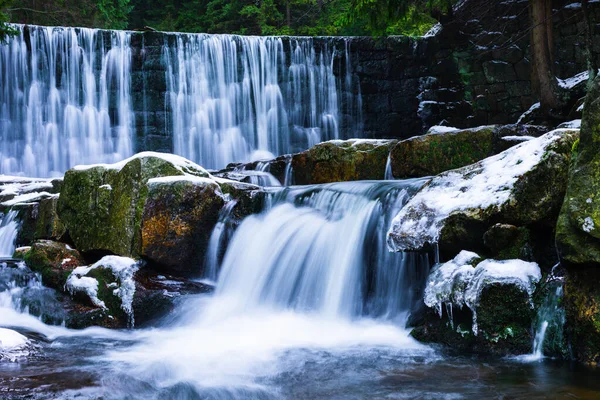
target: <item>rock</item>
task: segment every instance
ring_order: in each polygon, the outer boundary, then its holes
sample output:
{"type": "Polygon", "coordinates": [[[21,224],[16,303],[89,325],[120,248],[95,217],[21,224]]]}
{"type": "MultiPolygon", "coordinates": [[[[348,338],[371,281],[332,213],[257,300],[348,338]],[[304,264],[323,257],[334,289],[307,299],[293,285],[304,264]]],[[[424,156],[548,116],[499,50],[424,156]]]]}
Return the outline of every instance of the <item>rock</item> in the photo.
{"type": "Polygon", "coordinates": [[[390,148],[397,141],[389,140],[349,140],[345,141],[332,141],[321,143],[304,152],[292,156],[292,163],[294,183],[300,185],[360,180],[383,179],[385,175],[385,171],[390,148]]]}
{"type": "Polygon", "coordinates": [[[494,131],[496,126],[486,126],[480,128],[452,131],[440,133],[431,133],[401,141],[393,147],[390,155],[392,175],[397,179],[429,176],[468,165],[493,155],[494,131]]]}
{"type": "Polygon", "coordinates": [[[556,232],[556,242],[561,262],[566,265],[577,266],[600,266],[600,194],[600,155],[597,150],[600,139],[600,79],[596,79],[592,88],[586,98],[581,127],[581,138],[573,147],[573,157],[570,171],[567,191],[558,221],[556,232]]]}
{"type": "Polygon", "coordinates": [[[213,180],[206,178],[191,178],[182,176],[178,177],[157,178],[149,180],[147,198],[143,210],[141,228],[141,256],[174,273],[194,274],[201,275],[204,253],[208,243],[212,229],[217,222],[219,213],[225,202],[224,197],[218,184],[213,180]]]}
{"type": "Polygon", "coordinates": [[[84,309],[91,308],[104,311],[97,314],[107,318],[99,318],[95,321],[85,320],[77,322],[78,327],[87,324],[94,324],[112,328],[139,327],[151,322],[173,310],[178,298],[184,295],[204,293],[213,290],[209,286],[177,277],[161,275],[145,266],[143,262],[139,262],[129,258],[114,256],[105,256],[93,265],[75,269],[69,277],[65,288],[84,309]]]}
{"type": "Polygon", "coordinates": [[[437,129],[431,128],[427,134],[403,140],[393,147],[389,157],[393,176],[397,179],[430,176],[469,165],[501,152],[524,141],[548,132],[547,128],[538,126],[513,124],[500,126],[493,125],[461,130],[437,129]]]}
{"type": "Polygon", "coordinates": [[[534,315],[532,297],[542,274],[537,264],[516,260],[483,260],[475,253],[463,251],[451,261],[434,267],[427,281],[425,293],[425,303],[433,312],[426,312],[412,334],[416,338],[421,341],[444,343],[462,351],[491,353],[499,355],[528,353],[531,349],[532,338],[530,331],[534,315]]]}
{"type": "Polygon", "coordinates": [[[141,227],[143,210],[148,193],[148,180],[157,177],[189,175],[199,177],[207,177],[208,173],[200,167],[178,156],[156,153],[140,153],[117,164],[74,168],[66,172],[58,206],[58,213],[76,247],[83,252],[108,252],[125,256],[138,257],[141,250],[141,227]]]}
{"type": "Polygon", "coordinates": [[[566,332],[570,340],[571,350],[576,360],[597,365],[600,361],[600,289],[598,283],[600,279],[600,270],[596,267],[569,269],[565,277],[564,304],[566,315],[566,332]]]}
{"type": "Polygon", "coordinates": [[[136,327],[142,327],[148,325],[157,319],[164,316],[174,310],[176,305],[182,296],[212,292],[212,287],[198,282],[168,275],[161,275],[147,268],[140,268],[135,274],[136,289],[132,305],[136,327]]]}
{"type": "Polygon", "coordinates": [[[542,226],[552,229],[559,211],[561,200],[566,189],[568,165],[571,153],[570,149],[578,135],[578,130],[555,130],[537,139],[533,139],[472,165],[438,175],[422,188],[407,204],[395,218],[389,231],[388,245],[394,250],[420,250],[431,244],[437,243],[446,257],[451,258],[462,249],[485,249],[483,237],[490,227],[499,221],[521,227],[542,226]]]}
{"type": "Polygon", "coordinates": [[[33,243],[31,247],[17,249],[13,257],[23,259],[31,270],[41,274],[43,284],[48,287],[55,289],[59,291],[64,291],[65,284],[70,273],[77,267],[85,265],[85,261],[77,250],[71,249],[67,244],[46,240],[40,240],[33,243]]]}
{"type": "Polygon", "coordinates": [[[534,261],[532,246],[530,244],[530,233],[526,228],[518,227],[508,224],[503,224],[499,223],[492,226],[483,236],[484,245],[489,249],[494,258],[499,260],[520,259],[530,261],[534,261]]]}
{"type": "MultiPolygon", "coordinates": [[[[396,144],[397,140],[348,139],[350,140],[336,140],[320,143],[303,152],[291,155],[282,156],[270,161],[245,164],[234,164],[214,175],[234,178],[228,174],[241,170],[260,170],[269,172],[283,184],[290,178],[294,184],[302,185],[361,180],[384,180],[389,153],[392,146],[396,144]],[[288,171],[290,163],[292,170],[288,171]],[[291,171],[291,177],[287,175],[291,171]]],[[[246,179],[243,175],[240,180],[246,179]]]]}
{"type": "Polygon", "coordinates": [[[58,199],[57,197],[43,199],[36,203],[20,206],[12,207],[20,210],[18,217],[22,223],[17,237],[17,243],[30,244],[39,239],[60,240],[65,236],[66,230],[62,222],[58,216],[57,209],[58,199]]]}

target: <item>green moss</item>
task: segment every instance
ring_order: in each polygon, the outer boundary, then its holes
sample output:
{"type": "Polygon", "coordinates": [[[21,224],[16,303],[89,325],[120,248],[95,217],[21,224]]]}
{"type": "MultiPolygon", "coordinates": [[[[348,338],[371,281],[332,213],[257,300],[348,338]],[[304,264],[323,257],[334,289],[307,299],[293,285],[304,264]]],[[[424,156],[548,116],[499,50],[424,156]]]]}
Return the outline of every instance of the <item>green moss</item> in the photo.
{"type": "Polygon", "coordinates": [[[493,155],[494,151],[494,126],[482,128],[464,130],[439,134],[430,134],[401,141],[392,149],[391,156],[392,174],[397,178],[408,178],[435,175],[445,171],[469,165],[493,155]]]}

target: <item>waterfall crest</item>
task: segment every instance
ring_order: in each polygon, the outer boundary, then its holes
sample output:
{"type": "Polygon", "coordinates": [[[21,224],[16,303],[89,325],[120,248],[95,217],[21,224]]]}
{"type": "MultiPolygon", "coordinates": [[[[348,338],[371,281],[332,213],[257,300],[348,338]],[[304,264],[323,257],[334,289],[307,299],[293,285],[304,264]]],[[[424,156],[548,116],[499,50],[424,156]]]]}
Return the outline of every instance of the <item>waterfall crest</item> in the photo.
{"type": "Polygon", "coordinates": [[[143,33],[76,28],[14,25],[19,34],[0,46],[0,151],[0,174],[23,175],[38,177],[58,176],[74,165],[117,162],[141,150],[171,151],[209,168],[223,168],[229,163],[272,158],[276,155],[300,151],[325,140],[362,136],[360,87],[352,71],[349,40],[344,42],[303,38],[161,33],[149,43],[143,33]]]}

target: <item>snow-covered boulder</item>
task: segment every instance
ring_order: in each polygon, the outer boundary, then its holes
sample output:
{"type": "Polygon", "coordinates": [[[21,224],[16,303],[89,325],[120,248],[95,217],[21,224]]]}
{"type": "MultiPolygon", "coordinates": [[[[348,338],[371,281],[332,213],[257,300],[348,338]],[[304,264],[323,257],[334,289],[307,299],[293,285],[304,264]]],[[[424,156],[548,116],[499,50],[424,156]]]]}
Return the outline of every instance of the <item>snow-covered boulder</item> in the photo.
{"type": "Polygon", "coordinates": [[[211,231],[217,221],[219,212],[229,198],[244,197],[239,205],[246,205],[246,198],[253,199],[259,188],[213,177],[201,167],[184,158],[169,154],[145,152],[118,163],[109,165],[78,166],[66,172],[58,203],[58,214],[75,246],[81,252],[100,252],[135,258],[143,257],[170,273],[201,274],[202,258],[211,231]]]}
{"type": "Polygon", "coordinates": [[[429,245],[438,244],[455,255],[463,248],[475,249],[483,247],[483,234],[498,221],[519,226],[534,224],[546,224],[553,227],[566,187],[567,175],[572,146],[578,136],[578,130],[555,130],[540,137],[526,141],[501,153],[465,167],[443,173],[435,177],[412,198],[394,219],[388,233],[388,245],[393,251],[419,250],[429,245]]]}
{"type": "Polygon", "coordinates": [[[443,342],[465,350],[490,352],[498,354],[520,354],[530,350],[532,337],[530,331],[534,310],[533,294],[542,275],[538,264],[517,259],[509,260],[481,260],[478,254],[462,250],[453,260],[434,266],[428,278],[425,289],[424,302],[433,312],[426,313],[422,323],[415,330],[412,335],[423,341],[443,342]]]}

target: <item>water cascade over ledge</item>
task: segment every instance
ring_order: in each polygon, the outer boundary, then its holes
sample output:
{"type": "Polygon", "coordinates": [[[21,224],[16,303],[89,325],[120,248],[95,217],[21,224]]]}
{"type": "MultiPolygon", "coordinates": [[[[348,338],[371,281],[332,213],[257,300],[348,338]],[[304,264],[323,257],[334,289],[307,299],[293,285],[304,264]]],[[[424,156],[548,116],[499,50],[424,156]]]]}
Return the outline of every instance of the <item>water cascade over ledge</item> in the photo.
{"type": "Polygon", "coordinates": [[[350,43],[298,37],[250,37],[231,35],[185,34],[157,34],[152,45],[146,43],[145,34],[125,31],[109,31],[81,28],[27,26],[16,25],[19,34],[0,46],[0,74],[2,81],[0,96],[0,173],[41,177],[59,175],[74,165],[117,162],[140,150],[158,150],[174,152],[209,168],[220,168],[231,162],[241,162],[299,151],[326,140],[362,136],[360,87],[351,69],[350,43]]]}

